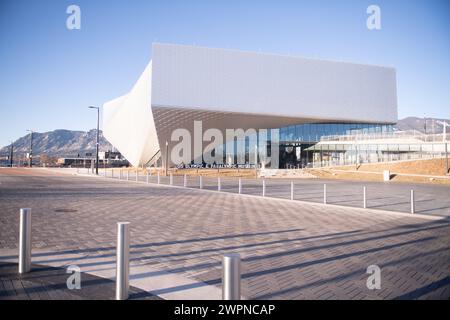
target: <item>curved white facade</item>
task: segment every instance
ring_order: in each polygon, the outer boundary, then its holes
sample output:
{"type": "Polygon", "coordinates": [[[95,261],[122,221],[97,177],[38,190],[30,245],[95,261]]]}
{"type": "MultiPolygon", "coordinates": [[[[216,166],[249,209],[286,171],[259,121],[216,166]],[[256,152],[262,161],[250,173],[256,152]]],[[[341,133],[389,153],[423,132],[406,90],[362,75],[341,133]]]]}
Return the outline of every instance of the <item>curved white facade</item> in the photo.
{"type": "Polygon", "coordinates": [[[396,73],[393,68],[274,55],[230,50],[166,44],[153,44],[153,58],[130,93],[104,104],[104,117],[103,125],[105,137],[135,166],[145,164],[160,149],[165,157],[163,147],[174,129],[185,128],[193,132],[193,120],[202,120],[204,130],[211,127],[223,130],[227,128],[275,128],[294,124],[322,122],[396,123],[397,117],[396,73]]]}

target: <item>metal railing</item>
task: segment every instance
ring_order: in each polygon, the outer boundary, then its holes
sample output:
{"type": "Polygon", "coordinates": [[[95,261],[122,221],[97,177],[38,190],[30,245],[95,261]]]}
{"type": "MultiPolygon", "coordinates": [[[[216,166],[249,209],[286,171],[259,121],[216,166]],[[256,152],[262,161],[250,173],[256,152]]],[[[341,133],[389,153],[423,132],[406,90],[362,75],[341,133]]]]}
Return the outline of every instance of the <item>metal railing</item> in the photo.
{"type": "MultiPolygon", "coordinates": [[[[408,130],[404,131],[381,132],[375,133],[361,133],[359,132],[346,135],[337,135],[321,136],[320,141],[354,141],[377,140],[389,140],[396,139],[415,140],[425,142],[444,142],[444,137],[443,133],[433,134],[425,134],[419,131],[415,130],[408,130]]],[[[446,141],[450,141],[450,133],[446,133],[446,141]]]]}

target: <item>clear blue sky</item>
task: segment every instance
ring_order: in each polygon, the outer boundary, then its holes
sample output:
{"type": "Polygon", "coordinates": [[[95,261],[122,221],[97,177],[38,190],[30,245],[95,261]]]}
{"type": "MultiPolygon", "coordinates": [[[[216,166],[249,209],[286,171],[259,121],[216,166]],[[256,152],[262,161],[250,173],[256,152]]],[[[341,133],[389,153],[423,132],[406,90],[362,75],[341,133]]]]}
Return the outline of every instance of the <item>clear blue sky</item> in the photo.
{"type": "Polygon", "coordinates": [[[450,0],[389,0],[261,1],[226,0],[220,1],[170,0],[158,1],[54,0],[40,1],[0,0],[0,146],[25,134],[28,128],[41,132],[64,128],[68,129],[87,130],[95,126],[95,112],[86,108],[90,105],[98,105],[129,90],[151,58],[151,43],[155,41],[267,52],[391,66],[397,68],[398,86],[399,117],[413,116],[450,118],[450,34],[450,0]],[[366,9],[371,3],[381,7],[382,27],[381,31],[369,31],[366,27],[366,9]],[[66,9],[71,3],[81,7],[81,30],[67,30],[66,25],[66,9]]]}

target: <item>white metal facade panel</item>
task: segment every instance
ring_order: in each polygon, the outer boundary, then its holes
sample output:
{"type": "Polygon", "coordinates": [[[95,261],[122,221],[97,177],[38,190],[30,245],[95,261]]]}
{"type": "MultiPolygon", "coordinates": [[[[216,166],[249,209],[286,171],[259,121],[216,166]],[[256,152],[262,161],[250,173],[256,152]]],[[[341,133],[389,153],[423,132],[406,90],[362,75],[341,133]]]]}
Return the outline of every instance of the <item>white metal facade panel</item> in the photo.
{"type": "Polygon", "coordinates": [[[153,44],[152,105],[184,108],[188,108],[267,115],[272,115],[332,121],[348,121],[376,123],[396,123],[397,117],[396,74],[393,68],[265,54],[222,49],[215,49],[167,44],[153,44]]]}

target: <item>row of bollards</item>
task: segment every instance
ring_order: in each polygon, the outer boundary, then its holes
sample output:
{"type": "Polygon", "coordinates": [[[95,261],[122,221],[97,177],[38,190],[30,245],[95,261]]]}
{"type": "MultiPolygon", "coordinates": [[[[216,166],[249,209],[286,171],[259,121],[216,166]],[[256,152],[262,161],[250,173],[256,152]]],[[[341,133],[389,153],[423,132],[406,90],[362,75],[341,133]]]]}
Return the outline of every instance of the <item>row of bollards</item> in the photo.
{"type": "MultiPolygon", "coordinates": [[[[411,190],[410,199],[411,205],[410,209],[410,213],[415,213],[415,209],[414,190],[411,190]]],[[[366,209],[367,207],[367,190],[366,186],[363,186],[363,208],[366,209]]],[[[323,204],[327,204],[327,184],[323,184],[323,204]]],[[[295,199],[294,187],[294,183],[295,182],[291,181],[290,192],[290,201],[295,199]]],[[[262,196],[265,197],[266,195],[266,181],[264,178],[262,181],[262,196]]],[[[240,177],[238,180],[238,194],[242,194],[242,180],[240,177]]],[[[199,175],[199,189],[204,189],[203,180],[203,176],[199,175]]],[[[217,179],[217,190],[220,191],[222,190],[221,179],[219,176],[217,179]]],[[[183,178],[183,187],[188,187],[186,173],[183,178]]],[[[173,175],[174,174],[170,173],[169,180],[169,185],[173,186],[173,175]]],[[[149,178],[152,174],[147,170],[146,179],[147,185],[149,182],[149,178]]],[[[160,173],[158,170],[157,175],[157,184],[161,184],[160,173]]],[[[122,179],[122,170],[120,170],[119,175],[119,179],[122,179]]],[[[129,180],[129,171],[127,171],[126,180],[129,180]]],[[[136,171],[136,181],[138,181],[138,171],[136,171]]],[[[114,177],[114,173],[112,171],[112,177],[114,177]]]]}
{"type": "MultiPolygon", "coordinates": [[[[130,222],[117,222],[117,229],[116,264],[116,300],[127,300],[129,296],[130,254],[130,222]]],[[[241,262],[239,254],[234,253],[224,255],[222,263],[222,300],[240,300],[241,296],[241,262]]],[[[19,259],[19,265],[18,270],[20,274],[30,272],[31,268],[31,249],[32,245],[31,208],[22,208],[20,212],[19,259]]]]}
{"type": "MultiPolygon", "coordinates": [[[[410,194],[410,213],[414,214],[415,212],[415,202],[414,191],[415,190],[411,189],[410,194]]],[[[366,186],[363,186],[363,208],[366,209],[367,207],[367,190],[366,186]]],[[[323,189],[323,203],[326,204],[327,204],[327,186],[328,185],[324,184],[323,189]]],[[[291,200],[293,200],[293,188],[291,183],[291,200]]]]}

